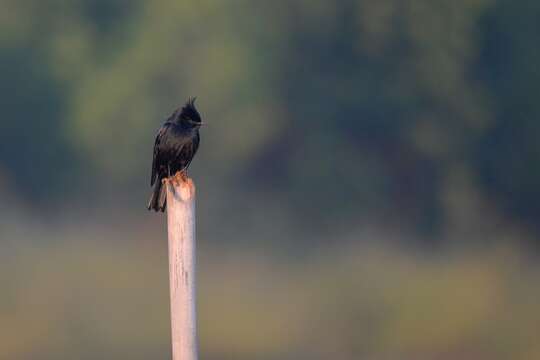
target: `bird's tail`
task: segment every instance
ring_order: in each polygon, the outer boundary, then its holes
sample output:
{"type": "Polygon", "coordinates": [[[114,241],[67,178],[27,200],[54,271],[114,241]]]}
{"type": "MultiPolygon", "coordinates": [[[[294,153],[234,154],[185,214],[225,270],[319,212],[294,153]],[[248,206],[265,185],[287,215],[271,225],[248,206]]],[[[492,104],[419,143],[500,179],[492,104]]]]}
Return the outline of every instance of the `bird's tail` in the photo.
{"type": "Polygon", "coordinates": [[[166,208],[166,190],[163,186],[162,179],[158,178],[155,182],[152,194],[149,201],[148,206],[147,205],[148,210],[153,210],[157,212],[164,212],[166,208]]]}

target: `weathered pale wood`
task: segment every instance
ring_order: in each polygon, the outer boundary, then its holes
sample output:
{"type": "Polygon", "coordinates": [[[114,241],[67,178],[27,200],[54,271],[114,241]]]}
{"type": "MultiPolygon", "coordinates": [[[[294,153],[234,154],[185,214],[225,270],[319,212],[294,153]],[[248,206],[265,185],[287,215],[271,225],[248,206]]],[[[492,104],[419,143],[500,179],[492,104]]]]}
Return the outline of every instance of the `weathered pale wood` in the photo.
{"type": "Polygon", "coordinates": [[[167,183],[167,208],[170,298],[171,325],[172,339],[172,350],[173,360],[197,360],[196,309],[196,279],[195,268],[196,264],[195,221],[195,187],[191,179],[180,176],[176,176],[167,183]]]}

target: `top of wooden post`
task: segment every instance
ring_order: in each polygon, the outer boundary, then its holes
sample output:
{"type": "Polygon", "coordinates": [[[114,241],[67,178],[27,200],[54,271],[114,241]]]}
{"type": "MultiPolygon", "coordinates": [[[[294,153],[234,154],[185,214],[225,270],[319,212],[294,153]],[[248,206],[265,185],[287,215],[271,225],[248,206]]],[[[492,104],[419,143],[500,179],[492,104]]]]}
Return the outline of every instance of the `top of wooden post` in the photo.
{"type": "Polygon", "coordinates": [[[195,195],[195,187],[194,183],[191,178],[187,177],[183,172],[177,172],[173,177],[163,179],[163,181],[167,186],[172,196],[177,200],[185,202],[191,200],[195,195]]]}

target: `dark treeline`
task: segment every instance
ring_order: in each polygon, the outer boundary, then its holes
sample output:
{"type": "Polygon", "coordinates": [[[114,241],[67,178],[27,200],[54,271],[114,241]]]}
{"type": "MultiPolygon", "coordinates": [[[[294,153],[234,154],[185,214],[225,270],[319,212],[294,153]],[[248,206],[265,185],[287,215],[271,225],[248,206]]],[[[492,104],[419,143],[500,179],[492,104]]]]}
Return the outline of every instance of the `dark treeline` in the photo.
{"type": "Polygon", "coordinates": [[[67,3],[61,0],[22,2],[2,0],[0,47],[0,97],[3,118],[0,124],[0,192],[15,192],[20,199],[34,195],[47,207],[58,195],[75,197],[84,183],[85,193],[101,194],[116,186],[127,194],[135,189],[146,196],[152,138],[161,121],[190,94],[199,96],[199,106],[209,125],[204,133],[200,156],[193,166],[194,174],[217,193],[268,194],[286,210],[300,214],[305,221],[319,220],[323,224],[341,219],[352,222],[361,217],[370,217],[381,223],[413,224],[415,230],[432,232],[498,217],[533,228],[540,213],[540,101],[539,1],[474,0],[294,1],[257,2],[238,0],[224,4],[204,1],[186,5],[174,1],[78,0],[67,3]],[[337,210],[329,214],[316,205],[323,202],[337,210]]]}

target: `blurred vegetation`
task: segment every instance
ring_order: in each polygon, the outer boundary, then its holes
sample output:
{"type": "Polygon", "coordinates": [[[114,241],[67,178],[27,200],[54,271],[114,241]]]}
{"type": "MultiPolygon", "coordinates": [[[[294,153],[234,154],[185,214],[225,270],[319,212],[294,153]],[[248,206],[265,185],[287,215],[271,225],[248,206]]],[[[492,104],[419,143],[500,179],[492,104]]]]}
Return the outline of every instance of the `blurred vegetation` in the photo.
{"type": "Polygon", "coordinates": [[[540,352],[534,337],[539,297],[537,260],[525,254],[538,245],[540,206],[540,94],[539,2],[530,0],[338,0],[252,1],[0,0],[0,105],[3,112],[0,135],[0,292],[0,359],[164,358],[169,355],[164,218],[145,213],[154,133],[166,117],[189,96],[198,96],[197,104],[208,126],[203,129],[201,149],[190,170],[198,185],[198,230],[201,241],[201,343],[205,359],[536,359],[540,352]]]}
{"type": "MultiPolygon", "coordinates": [[[[533,360],[540,356],[537,332],[540,319],[537,309],[540,298],[540,290],[537,284],[540,268],[524,256],[507,247],[464,253],[459,252],[443,257],[427,257],[397,248],[363,244],[318,253],[294,262],[284,262],[273,256],[259,252],[203,247],[199,253],[199,322],[201,359],[253,359],[444,359],[500,359],[533,360]]],[[[155,244],[136,241],[130,230],[131,243],[104,243],[92,237],[106,235],[103,231],[82,232],[77,228],[59,234],[67,238],[82,238],[83,242],[38,248],[30,244],[18,244],[12,252],[15,256],[0,262],[0,282],[5,295],[0,298],[0,359],[170,359],[168,304],[167,262],[165,244],[161,242],[159,255],[154,250],[155,244]]]]}
{"type": "Polygon", "coordinates": [[[288,209],[304,214],[303,221],[354,221],[361,215],[405,225],[413,223],[413,230],[439,231],[456,219],[456,212],[475,213],[482,203],[503,216],[535,228],[540,211],[540,166],[538,80],[539,47],[535,46],[540,30],[536,25],[540,7],[535,1],[458,0],[454,1],[351,1],[201,2],[98,0],[2,1],[0,60],[2,71],[1,101],[5,119],[0,126],[0,172],[3,186],[24,196],[37,196],[49,204],[62,192],[62,198],[76,196],[81,187],[94,196],[121,187],[125,193],[145,193],[153,136],[163,119],[189,95],[198,95],[200,108],[210,126],[205,130],[203,149],[193,171],[208,185],[238,195],[250,190],[268,192],[288,209]],[[323,201],[336,210],[328,213],[313,204],[323,201]],[[453,205],[447,198],[458,192],[465,200],[453,205]],[[321,184],[336,184],[321,191],[321,184]]]}

